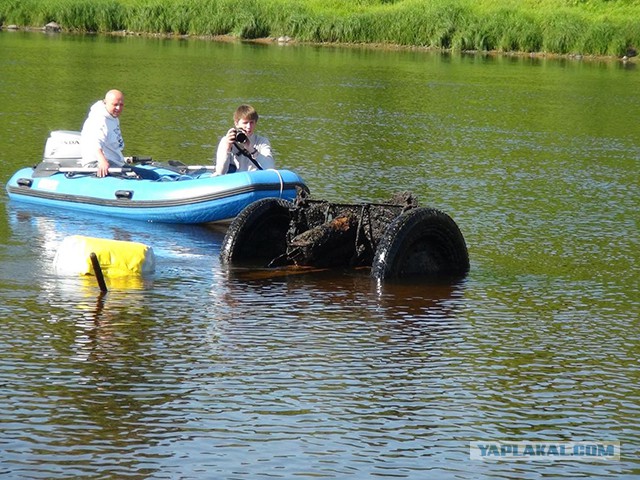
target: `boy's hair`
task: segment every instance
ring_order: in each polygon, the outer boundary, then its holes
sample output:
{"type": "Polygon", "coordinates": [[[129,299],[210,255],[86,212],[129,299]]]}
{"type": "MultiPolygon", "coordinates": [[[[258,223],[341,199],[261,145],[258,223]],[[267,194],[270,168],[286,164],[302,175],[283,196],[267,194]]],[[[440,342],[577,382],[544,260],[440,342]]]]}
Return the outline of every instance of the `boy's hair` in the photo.
{"type": "Polygon", "coordinates": [[[239,106],[236,110],[234,114],[234,122],[237,122],[242,119],[247,120],[252,120],[257,122],[259,118],[258,113],[253,106],[244,104],[239,106]]]}

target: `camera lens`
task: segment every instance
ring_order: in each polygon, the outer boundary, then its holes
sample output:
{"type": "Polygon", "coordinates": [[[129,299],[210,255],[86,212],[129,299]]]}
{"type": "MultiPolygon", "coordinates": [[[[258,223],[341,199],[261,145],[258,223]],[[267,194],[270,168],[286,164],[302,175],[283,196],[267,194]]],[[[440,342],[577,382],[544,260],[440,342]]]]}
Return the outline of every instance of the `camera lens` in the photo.
{"type": "Polygon", "coordinates": [[[243,130],[237,129],[236,132],[236,136],[235,141],[241,143],[245,143],[247,140],[247,136],[245,132],[243,130]]]}

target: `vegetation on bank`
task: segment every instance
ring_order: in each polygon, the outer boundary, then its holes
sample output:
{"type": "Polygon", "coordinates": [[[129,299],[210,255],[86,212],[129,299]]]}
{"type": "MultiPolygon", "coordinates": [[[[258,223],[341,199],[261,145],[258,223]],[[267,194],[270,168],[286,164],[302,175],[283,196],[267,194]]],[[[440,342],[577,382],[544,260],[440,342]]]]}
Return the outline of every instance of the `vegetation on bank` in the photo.
{"type": "Polygon", "coordinates": [[[289,37],[302,42],[389,44],[447,49],[513,52],[544,52],[554,54],[633,56],[640,45],[640,0],[0,0],[0,21],[2,25],[41,26],[54,21],[65,30],[83,32],[99,32],[128,31],[141,33],[207,36],[229,35],[244,39],[289,37]]]}

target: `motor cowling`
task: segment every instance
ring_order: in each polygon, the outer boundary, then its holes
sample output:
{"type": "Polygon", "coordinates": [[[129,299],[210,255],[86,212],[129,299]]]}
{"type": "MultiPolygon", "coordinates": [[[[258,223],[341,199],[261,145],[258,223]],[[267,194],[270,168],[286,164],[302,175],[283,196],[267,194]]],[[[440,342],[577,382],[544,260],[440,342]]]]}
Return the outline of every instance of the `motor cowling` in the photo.
{"type": "Polygon", "coordinates": [[[56,163],[63,167],[67,166],[72,167],[80,164],[82,156],[80,142],[81,134],[77,131],[58,130],[50,132],[50,136],[46,140],[43,158],[43,162],[47,162],[56,163]]]}

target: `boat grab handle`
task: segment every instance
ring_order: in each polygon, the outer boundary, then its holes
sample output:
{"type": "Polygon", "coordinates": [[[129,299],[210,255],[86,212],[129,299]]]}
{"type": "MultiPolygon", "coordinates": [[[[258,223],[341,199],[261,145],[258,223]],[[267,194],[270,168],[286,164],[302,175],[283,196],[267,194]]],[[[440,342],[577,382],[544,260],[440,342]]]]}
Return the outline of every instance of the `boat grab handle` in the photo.
{"type": "Polygon", "coordinates": [[[133,195],[134,192],[130,190],[117,190],[115,193],[116,198],[121,199],[130,199],[134,196],[133,195]]]}

